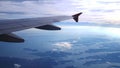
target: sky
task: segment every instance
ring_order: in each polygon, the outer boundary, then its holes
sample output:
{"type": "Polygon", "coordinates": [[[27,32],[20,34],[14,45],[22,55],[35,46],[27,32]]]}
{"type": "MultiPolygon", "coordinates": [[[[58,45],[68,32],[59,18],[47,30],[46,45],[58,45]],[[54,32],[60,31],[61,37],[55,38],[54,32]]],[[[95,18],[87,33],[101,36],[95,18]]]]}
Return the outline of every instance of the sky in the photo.
{"type": "Polygon", "coordinates": [[[0,19],[8,19],[25,18],[41,17],[48,16],[65,15],[72,15],[80,12],[84,12],[83,13],[80,17],[80,22],[85,22],[101,24],[101,23],[110,24],[118,24],[116,25],[120,24],[120,0],[0,0],[0,19]]]}

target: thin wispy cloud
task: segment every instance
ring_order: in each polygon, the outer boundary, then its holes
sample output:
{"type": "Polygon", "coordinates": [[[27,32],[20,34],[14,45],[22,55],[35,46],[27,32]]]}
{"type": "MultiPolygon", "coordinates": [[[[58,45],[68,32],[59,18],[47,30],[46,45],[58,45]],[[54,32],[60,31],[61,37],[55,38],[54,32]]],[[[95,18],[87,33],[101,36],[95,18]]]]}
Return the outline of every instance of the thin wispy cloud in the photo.
{"type": "MultiPolygon", "coordinates": [[[[40,1],[38,0],[0,0],[1,1],[13,1],[17,2],[28,1],[40,1]]],[[[41,1],[42,1],[43,0],[41,0],[41,1]]]]}
{"type": "Polygon", "coordinates": [[[9,0],[1,0],[0,3],[0,19],[7,18],[20,18],[37,17],[46,16],[63,15],[71,15],[82,11],[83,13],[83,15],[81,15],[80,20],[81,18],[80,22],[86,22],[101,23],[101,22],[104,23],[120,24],[119,21],[120,23],[120,16],[119,11],[120,13],[119,5],[120,1],[118,0],[91,0],[93,1],[85,0],[59,0],[61,1],[57,0],[11,0],[13,1],[9,0]],[[12,14],[12,16],[9,15],[12,14]]]}
{"type": "Polygon", "coordinates": [[[19,64],[14,64],[14,68],[20,68],[22,66],[19,64]]]}

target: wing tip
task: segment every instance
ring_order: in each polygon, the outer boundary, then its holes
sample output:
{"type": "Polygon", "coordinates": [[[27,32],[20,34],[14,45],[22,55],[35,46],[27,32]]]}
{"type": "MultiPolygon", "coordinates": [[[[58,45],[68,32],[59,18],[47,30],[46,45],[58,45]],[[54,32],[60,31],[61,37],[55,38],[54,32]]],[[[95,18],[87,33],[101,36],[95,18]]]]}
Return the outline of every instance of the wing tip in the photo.
{"type": "Polygon", "coordinates": [[[72,15],[73,19],[77,22],[79,21],[79,16],[83,13],[81,12],[79,13],[78,13],[74,15],[72,15]]]}

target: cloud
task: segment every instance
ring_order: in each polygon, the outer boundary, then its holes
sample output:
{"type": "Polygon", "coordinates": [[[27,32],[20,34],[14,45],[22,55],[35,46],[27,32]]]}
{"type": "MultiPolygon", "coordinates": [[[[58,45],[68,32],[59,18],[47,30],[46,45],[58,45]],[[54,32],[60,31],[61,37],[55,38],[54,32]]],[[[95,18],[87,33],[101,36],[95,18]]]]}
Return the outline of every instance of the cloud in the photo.
{"type": "Polygon", "coordinates": [[[92,12],[106,12],[106,13],[110,12],[114,12],[114,10],[110,10],[98,9],[89,10],[92,12]]]}
{"type": "Polygon", "coordinates": [[[2,15],[2,13],[5,14],[25,14],[22,12],[0,12],[2,15]]]}
{"type": "Polygon", "coordinates": [[[71,49],[72,48],[72,44],[69,42],[59,42],[52,45],[58,46],[56,48],[58,49],[53,49],[54,51],[58,50],[62,50],[62,51],[67,49],[71,49]]]}
{"type": "Polygon", "coordinates": [[[26,1],[18,3],[9,1],[7,2],[3,2],[5,1],[1,2],[0,3],[1,7],[0,8],[1,9],[0,12],[6,14],[8,14],[8,17],[10,13],[15,13],[11,15],[14,15],[12,16],[13,18],[18,17],[18,18],[22,16],[24,17],[22,18],[27,17],[39,17],[44,15],[56,13],[55,14],[57,13],[54,7],[53,6],[53,5],[46,4],[48,5],[44,4],[39,4],[38,2],[34,1],[26,1]],[[24,14],[19,14],[22,13],[24,14]],[[12,8],[9,8],[10,7],[12,8]]]}
{"type": "Polygon", "coordinates": [[[0,17],[1,19],[6,18],[20,18],[37,17],[49,16],[62,15],[72,15],[74,14],[82,11],[83,13],[80,18],[80,22],[86,22],[101,23],[101,22],[104,23],[120,24],[119,21],[120,23],[120,13],[119,15],[120,10],[118,4],[119,6],[120,1],[118,0],[95,0],[91,1],[85,0],[59,0],[61,1],[57,0],[11,0],[13,1],[9,0],[1,0],[0,3],[0,17]]]}
{"type": "MultiPolygon", "coordinates": [[[[18,2],[29,1],[40,1],[38,0],[0,0],[1,1],[11,1],[18,2]]],[[[41,1],[42,1],[43,0],[41,0],[41,1]]]]}
{"type": "MultiPolygon", "coordinates": [[[[11,15],[14,15],[9,18],[16,18],[16,17],[19,18],[24,17],[22,18],[29,17],[39,17],[43,16],[56,15],[65,15],[63,14],[68,15],[70,15],[68,14],[72,12],[73,11],[69,11],[72,9],[67,7],[72,7],[68,4],[65,4],[67,1],[64,3],[64,1],[62,0],[61,1],[59,4],[57,0],[48,1],[50,0],[41,0],[43,1],[39,0],[41,1],[26,1],[20,2],[6,1],[0,1],[0,12],[1,12],[7,15],[6,17],[7,19],[8,17],[7,16],[9,16],[8,12],[11,13],[15,13],[11,15]],[[19,14],[20,13],[25,13],[23,14],[19,14]],[[18,14],[14,14],[17,13],[18,13],[18,14]],[[65,12],[66,11],[68,12],[65,12]]],[[[69,0],[68,2],[70,2],[69,0]]]]}
{"type": "MultiPolygon", "coordinates": [[[[111,22],[112,24],[116,24],[116,23],[120,24],[119,22],[120,20],[120,16],[117,16],[120,14],[116,12],[120,12],[118,5],[116,2],[118,2],[118,0],[104,0],[106,1],[102,0],[95,0],[93,1],[83,0],[80,2],[77,3],[83,5],[78,7],[86,8],[86,9],[82,11],[84,11],[82,16],[83,16],[81,20],[85,21],[85,20],[89,22],[102,22],[107,23],[111,22]],[[106,2],[115,2],[111,4],[106,4],[108,5],[99,3],[99,1],[106,2]],[[117,22],[116,20],[117,18],[117,22]]],[[[74,0],[77,1],[79,0],[74,0]]]]}
{"type": "Polygon", "coordinates": [[[20,68],[22,66],[19,64],[14,64],[14,68],[20,68]]]}
{"type": "Polygon", "coordinates": [[[98,3],[105,4],[119,4],[120,2],[119,0],[115,0],[107,1],[103,0],[105,1],[98,1],[98,3]]]}

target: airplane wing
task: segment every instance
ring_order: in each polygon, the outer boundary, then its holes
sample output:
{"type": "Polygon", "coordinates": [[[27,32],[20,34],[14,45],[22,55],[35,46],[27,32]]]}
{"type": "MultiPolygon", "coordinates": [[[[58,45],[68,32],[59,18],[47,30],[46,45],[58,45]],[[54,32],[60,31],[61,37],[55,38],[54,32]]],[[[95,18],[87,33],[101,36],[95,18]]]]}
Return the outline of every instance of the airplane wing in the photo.
{"type": "Polygon", "coordinates": [[[11,33],[14,32],[26,29],[33,28],[41,29],[48,30],[60,30],[61,28],[50,24],[52,24],[53,23],[66,20],[69,19],[74,19],[77,23],[78,21],[79,15],[83,14],[82,13],[81,11],[80,13],[70,16],[60,16],[46,17],[33,18],[19,19],[12,19],[0,20],[0,41],[11,42],[24,42],[24,39],[21,38],[11,33]]]}

